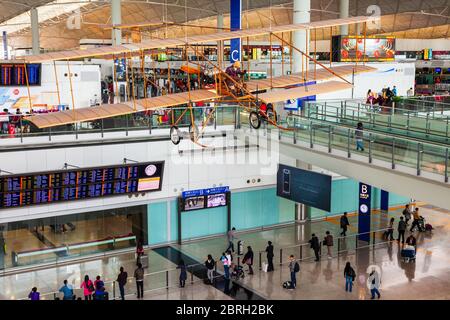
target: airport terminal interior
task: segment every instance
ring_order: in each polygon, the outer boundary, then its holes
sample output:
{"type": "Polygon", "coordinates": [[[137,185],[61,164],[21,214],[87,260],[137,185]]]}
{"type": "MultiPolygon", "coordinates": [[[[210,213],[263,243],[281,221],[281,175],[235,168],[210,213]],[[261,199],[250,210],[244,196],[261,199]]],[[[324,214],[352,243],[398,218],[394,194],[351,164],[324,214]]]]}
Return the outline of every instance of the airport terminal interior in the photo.
{"type": "Polygon", "coordinates": [[[0,0],[0,253],[0,300],[374,300],[450,300],[450,131],[450,1],[433,0],[292,0],[0,0]]]}

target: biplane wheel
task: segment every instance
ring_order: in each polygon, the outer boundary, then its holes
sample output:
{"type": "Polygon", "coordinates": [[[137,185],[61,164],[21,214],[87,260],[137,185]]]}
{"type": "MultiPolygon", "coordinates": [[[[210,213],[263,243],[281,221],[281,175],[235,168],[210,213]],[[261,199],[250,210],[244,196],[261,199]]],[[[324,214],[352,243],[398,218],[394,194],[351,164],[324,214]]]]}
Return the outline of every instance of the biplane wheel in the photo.
{"type": "Polygon", "coordinates": [[[255,129],[259,129],[259,128],[261,125],[261,119],[258,113],[254,111],[251,111],[249,115],[249,124],[255,129]]]}
{"type": "Polygon", "coordinates": [[[267,118],[271,120],[273,122],[277,123],[277,116],[276,112],[273,107],[274,106],[270,103],[268,104],[267,105],[266,114],[267,118]]]}
{"type": "Polygon", "coordinates": [[[170,129],[170,138],[172,142],[174,145],[178,145],[180,143],[181,139],[180,131],[179,130],[177,126],[172,126],[170,129]]]}
{"type": "Polygon", "coordinates": [[[195,142],[196,138],[198,141],[199,137],[199,132],[198,128],[195,124],[191,124],[189,127],[189,129],[190,139],[195,142]]]}

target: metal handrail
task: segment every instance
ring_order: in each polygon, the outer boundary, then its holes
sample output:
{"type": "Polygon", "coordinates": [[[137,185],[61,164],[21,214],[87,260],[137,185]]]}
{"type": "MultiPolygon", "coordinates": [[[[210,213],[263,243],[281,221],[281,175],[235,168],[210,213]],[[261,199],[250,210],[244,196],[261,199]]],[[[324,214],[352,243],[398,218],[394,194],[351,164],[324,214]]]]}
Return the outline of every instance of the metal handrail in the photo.
{"type": "MultiPolygon", "coordinates": [[[[147,292],[164,289],[168,289],[177,286],[170,286],[168,283],[168,276],[169,272],[177,271],[179,268],[170,268],[172,269],[167,269],[153,272],[144,274],[144,278],[164,273],[166,274],[166,286],[146,290],[143,292],[147,292]]],[[[191,284],[203,280],[203,279],[194,280],[193,275],[193,267],[206,267],[201,263],[195,263],[197,264],[186,265],[187,272],[191,272],[191,284]],[[191,271],[188,270],[191,269],[191,271]]],[[[116,296],[116,280],[111,281],[105,281],[104,284],[105,288],[108,285],[112,285],[113,290],[112,295],[112,299],[110,300],[115,300],[121,298],[116,296]]],[[[53,296],[54,299],[61,294],[59,291],[50,291],[52,292],[41,293],[40,295],[41,299],[44,296],[53,296]]],[[[131,282],[136,278],[132,277],[127,277],[127,282],[131,282]]],[[[217,274],[217,260],[215,260],[215,268],[214,270],[217,274]]],[[[220,274],[213,277],[218,278],[222,276],[220,274]]],[[[29,298],[21,298],[17,300],[26,300],[29,298]]],[[[73,288],[73,290],[82,290],[79,288],[73,288]]],[[[131,294],[126,295],[130,296],[131,294]]]]}

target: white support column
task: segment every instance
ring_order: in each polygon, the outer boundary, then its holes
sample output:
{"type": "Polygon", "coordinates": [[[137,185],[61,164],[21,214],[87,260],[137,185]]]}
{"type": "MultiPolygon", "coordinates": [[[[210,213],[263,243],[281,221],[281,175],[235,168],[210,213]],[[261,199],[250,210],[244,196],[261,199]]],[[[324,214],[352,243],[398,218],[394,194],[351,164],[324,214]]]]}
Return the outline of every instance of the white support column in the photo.
{"type": "Polygon", "coordinates": [[[31,25],[32,46],[32,51],[34,55],[36,55],[40,53],[39,29],[38,14],[37,9],[33,7],[30,11],[31,25]]]}
{"type": "MultiPolygon", "coordinates": [[[[296,221],[300,222],[304,222],[311,219],[311,209],[310,207],[300,203],[296,203],[295,206],[295,217],[296,221]]],[[[313,166],[309,164],[297,159],[296,162],[296,167],[305,170],[311,170],[313,166]]]]}
{"type": "MultiPolygon", "coordinates": [[[[349,16],[349,0],[340,0],[339,2],[340,18],[348,18],[349,16]]],[[[340,34],[343,35],[348,35],[348,25],[344,25],[340,26],[340,34]]]]}
{"type": "MultiPolygon", "coordinates": [[[[113,25],[121,24],[121,0],[111,0],[111,21],[113,25]]],[[[114,29],[113,27],[112,32],[112,44],[115,45],[120,45],[122,40],[121,35],[121,29],[114,29]]]]}
{"type": "MultiPolygon", "coordinates": [[[[217,44],[217,62],[222,69],[223,67],[223,53],[224,49],[222,45],[223,42],[222,41],[218,41],[217,44]]],[[[217,28],[218,28],[217,32],[221,32],[224,30],[220,29],[224,27],[224,15],[222,14],[218,14],[217,17],[217,28]]]]}
{"type": "MultiPolygon", "coordinates": [[[[310,16],[311,0],[294,0],[293,13],[293,23],[310,23],[310,16]]],[[[293,46],[297,48],[306,53],[306,38],[310,39],[309,35],[309,31],[305,30],[300,30],[293,33],[293,46]]],[[[295,50],[293,50],[293,72],[301,72],[303,63],[302,58],[302,54],[295,50]]]]}

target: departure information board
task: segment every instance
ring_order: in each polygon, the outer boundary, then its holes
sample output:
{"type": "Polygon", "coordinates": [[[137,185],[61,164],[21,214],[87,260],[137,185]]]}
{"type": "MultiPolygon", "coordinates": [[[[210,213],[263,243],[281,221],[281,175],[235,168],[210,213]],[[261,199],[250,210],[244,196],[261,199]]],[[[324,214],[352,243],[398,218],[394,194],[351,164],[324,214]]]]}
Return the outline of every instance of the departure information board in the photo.
{"type": "Polygon", "coordinates": [[[39,204],[48,204],[54,202],[67,201],[133,193],[157,191],[161,190],[164,165],[164,161],[159,162],[141,163],[112,166],[48,172],[25,175],[18,175],[0,176],[0,209],[39,204]]]}

